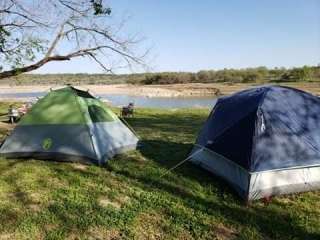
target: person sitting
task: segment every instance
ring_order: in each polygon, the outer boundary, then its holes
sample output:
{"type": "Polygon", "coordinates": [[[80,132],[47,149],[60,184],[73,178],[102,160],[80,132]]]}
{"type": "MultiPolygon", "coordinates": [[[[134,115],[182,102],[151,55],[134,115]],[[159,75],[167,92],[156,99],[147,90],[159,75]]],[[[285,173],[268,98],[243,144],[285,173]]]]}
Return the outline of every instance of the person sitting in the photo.
{"type": "Polygon", "coordinates": [[[132,102],[127,105],[129,106],[122,107],[121,116],[124,117],[133,117],[134,113],[134,102],[133,104],[132,102]]]}
{"type": "Polygon", "coordinates": [[[14,105],[10,105],[8,110],[9,122],[13,124],[14,123],[18,120],[19,116],[19,113],[17,109],[12,106],[14,105]]]}

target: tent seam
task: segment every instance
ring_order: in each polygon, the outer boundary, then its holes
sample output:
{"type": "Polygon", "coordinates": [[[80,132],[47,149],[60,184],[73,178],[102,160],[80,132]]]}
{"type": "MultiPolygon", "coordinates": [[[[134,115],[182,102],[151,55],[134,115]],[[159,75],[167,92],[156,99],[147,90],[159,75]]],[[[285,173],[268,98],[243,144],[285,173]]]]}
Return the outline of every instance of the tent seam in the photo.
{"type": "Polygon", "coordinates": [[[216,103],[210,112],[210,113],[202,127],[198,134],[197,138],[196,139],[195,144],[197,143],[204,130],[204,129],[208,122],[211,116],[214,114],[215,110],[217,107],[219,103],[219,98],[216,103]]]}
{"type": "Polygon", "coordinates": [[[89,135],[90,141],[92,145],[94,153],[95,153],[96,158],[98,161],[99,165],[101,164],[100,161],[101,159],[99,158],[92,138],[93,136],[93,135],[90,131],[90,129],[87,122],[86,121],[85,116],[83,114],[82,109],[78,100],[78,97],[76,93],[73,89],[74,88],[70,87],[71,90],[74,95],[76,102],[77,105],[80,111],[81,116],[82,116],[84,121],[84,125],[86,125],[86,128],[89,135]]]}
{"type": "MultiPolygon", "coordinates": [[[[236,122],[241,120],[248,115],[255,111],[256,113],[259,108],[265,96],[270,89],[269,87],[261,87],[268,90],[264,92],[263,95],[259,101],[259,103],[256,109],[253,110],[249,112],[248,113],[247,115],[243,117],[236,120],[232,121],[232,124],[230,126],[226,127],[219,132],[216,136],[216,138],[223,134],[224,132],[235,124],[236,124],[236,122]]],[[[218,100],[214,108],[216,107],[219,101],[220,100],[218,100]]],[[[211,114],[210,114],[207,120],[208,120],[211,114]]],[[[233,93],[231,96],[234,95],[233,93]]],[[[212,112],[214,109],[211,111],[212,112]]],[[[259,89],[258,87],[257,89],[259,89]]]]}
{"type": "Polygon", "coordinates": [[[256,143],[256,136],[257,124],[258,116],[257,114],[260,109],[261,112],[263,116],[263,112],[261,108],[263,102],[266,96],[270,90],[272,88],[265,88],[267,89],[264,93],[260,100],[256,110],[255,125],[255,127],[252,138],[252,142],[250,158],[249,160],[250,162],[249,170],[251,171],[252,169],[252,161],[254,152],[253,150],[256,143]]]}
{"type": "Polygon", "coordinates": [[[290,170],[306,168],[316,167],[320,167],[320,164],[309,165],[305,166],[288,167],[282,168],[273,169],[269,170],[255,171],[248,170],[243,167],[240,165],[236,163],[230,159],[208,148],[202,145],[198,144],[193,144],[197,147],[201,147],[205,149],[204,150],[217,155],[221,157],[226,160],[232,164],[233,164],[245,171],[249,173],[250,174],[262,173],[267,172],[273,172],[277,171],[290,170]]]}

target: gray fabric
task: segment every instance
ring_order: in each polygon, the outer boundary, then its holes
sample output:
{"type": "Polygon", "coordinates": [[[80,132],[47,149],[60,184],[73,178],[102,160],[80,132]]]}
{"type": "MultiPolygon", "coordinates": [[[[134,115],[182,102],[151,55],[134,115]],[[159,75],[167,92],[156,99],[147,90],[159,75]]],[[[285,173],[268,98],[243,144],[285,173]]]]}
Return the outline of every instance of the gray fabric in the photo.
{"type": "Polygon", "coordinates": [[[309,167],[266,171],[251,173],[240,167],[228,159],[205,148],[203,151],[198,150],[202,148],[199,146],[195,146],[190,155],[194,154],[190,161],[215,174],[218,176],[222,177],[230,183],[239,194],[243,198],[247,200],[256,200],[261,198],[284,194],[294,193],[320,189],[320,166],[309,167]],[[198,155],[196,152],[199,151],[198,155]]]}
{"type": "Polygon", "coordinates": [[[100,158],[103,164],[106,160],[114,155],[119,152],[123,152],[123,149],[132,149],[136,147],[138,139],[121,121],[115,121],[113,122],[105,122],[89,124],[90,130],[92,133],[94,145],[96,146],[96,151],[99,160],[100,158]]]}
{"type": "Polygon", "coordinates": [[[128,151],[135,150],[137,148],[137,144],[131,144],[133,145],[129,145],[118,148],[112,149],[112,151],[108,152],[104,155],[103,155],[101,159],[102,159],[101,162],[104,163],[109,159],[118,154],[120,154],[124,153],[128,151]]]}
{"type": "Polygon", "coordinates": [[[195,154],[193,156],[190,161],[215,174],[225,179],[233,185],[233,186],[242,197],[246,198],[248,192],[249,180],[250,175],[246,170],[242,168],[238,165],[222,156],[209,150],[205,148],[197,154],[194,153],[202,147],[195,146],[191,154],[189,155],[195,154]]]}
{"type": "Polygon", "coordinates": [[[17,126],[12,133],[5,141],[0,150],[0,154],[13,153],[30,153],[31,157],[33,152],[44,152],[59,153],[77,156],[84,156],[89,158],[96,159],[96,156],[93,150],[92,142],[90,139],[89,133],[86,125],[69,125],[45,125],[23,126],[17,126]],[[52,143],[51,147],[47,149],[42,148],[46,139],[51,139],[52,143]]]}
{"type": "Polygon", "coordinates": [[[115,122],[95,123],[84,125],[45,125],[23,126],[17,126],[1,147],[0,152],[3,156],[12,157],[30,157],[46,159],[55,159],[68,156],[65,160],[75,161],[77,157],[82,161],[82,159],[88,159],[92,162],[102,164],[114,155],[130,149],[135,149],[138,141],[137,137],[120,121],[113,121],[115,122]],[[52,145],[47,149],[44,148],[44,141],[49,138],[52,145]]]}
{"type": "Polygon", "coordinates": [[[285,170],[271,171],[252,173],[250,182],[248,199],[253,200],[276,195],[293,193],[298,192],[303,192],[307,191],[320,189],[320,167],[306,167],[308,168],[287,169],[285,170]]]}

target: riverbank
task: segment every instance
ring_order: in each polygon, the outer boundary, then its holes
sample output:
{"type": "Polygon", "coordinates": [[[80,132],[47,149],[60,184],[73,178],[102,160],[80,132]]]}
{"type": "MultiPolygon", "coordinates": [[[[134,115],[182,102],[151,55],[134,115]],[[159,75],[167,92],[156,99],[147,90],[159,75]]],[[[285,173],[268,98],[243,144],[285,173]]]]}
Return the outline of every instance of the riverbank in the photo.
{"type": "MultiPolygon", "coordinates": [[[[179,84],[157,85],[139,85],[125,84],[103,85],[85,85],[75,86],[89,91],[94,94],[98,95],[105,94],[122,94],[132,96],[157,97],[167,97],[171,98],[186,97],[214,97],[231,94],[235,92],[260,85],[258,84],[247,84],[241,83],[237,84],[221,83],[206,84],[202,83],[190,83],[188,84],[179,84]]],[[[28,99],[22,98],[16,99],[13,94],[28,93],[33,93],[46,92],[50,90],[50,88],[57,88],[62,87],[57,85],[51,86],[44,85],[30,86],[20,86],[0,85],[0,94],[10,94],[11,96],[5,98],[1,98],[1,101],[9,100],[10,101],[17,100],[24,101],[28,99]]],[[[282,83],[281,85],[297,88],[315,94],[320,95],[320,83],[314,82],[306,82],[300,83],[282,83]]]]}
{"type": "MultiPolygon", "coordinates": [[[[143,85],[121,84],[115,84],[113,85],[86,85],[74,86],[82,89],[89,90],[91,93],[99,95],[104,94],[121,94],[134,96],[157,97],[189,97],[197,96],[195,97],[204,96],[217,96],[221,94],[218,89],[208,84],[183,84],[161,85],[143,85]]],[[[0,85],[0,93],[6,94],[8,93],[12,94],[21,93],[28,93],[47,92],[52,88],[54,89],[62,86],[47,86],[43,85],[33,86],[18,86],[0,85]]]]}

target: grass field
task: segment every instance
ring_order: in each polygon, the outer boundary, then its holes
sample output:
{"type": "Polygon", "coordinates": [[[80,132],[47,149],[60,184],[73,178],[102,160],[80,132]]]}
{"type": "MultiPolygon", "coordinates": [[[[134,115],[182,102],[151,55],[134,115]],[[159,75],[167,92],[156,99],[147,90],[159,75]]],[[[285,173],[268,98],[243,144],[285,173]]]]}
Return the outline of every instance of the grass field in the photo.
{"type": "MultiPolygon", "coordinates": [[[[106,167],[88,166],[72,163],[62,163],[33,160],[10,160],[0,159],[0,239],[320,239],[320,191],[273,198],[269,204],[258,200],[250,206],[246,206],[225,182],[188,163],[161,178],[162,174],[169,168],[185,158],[190,150],[199,130],[209,113],[208,109],[178,110],[164,110],[138,109],[135,117],[129,122],[141,137],[142,143],[139,149],[112,159],[106,167]]],[[[7,104],[2,103],[0,107],[0,111],[5,112],[7,104]]],[[[1,128],[0,133],[4,134],[7,129],[1,128]]]]}

